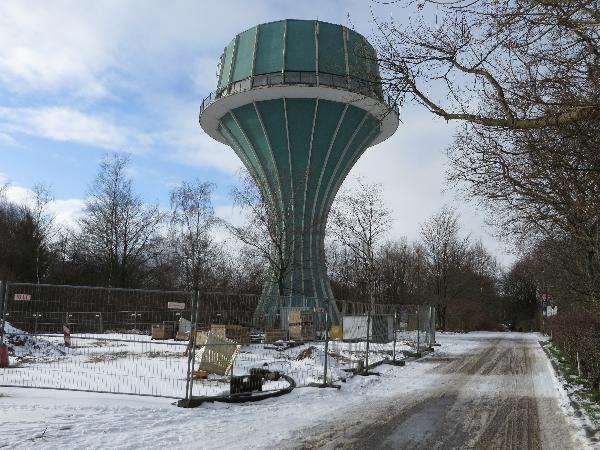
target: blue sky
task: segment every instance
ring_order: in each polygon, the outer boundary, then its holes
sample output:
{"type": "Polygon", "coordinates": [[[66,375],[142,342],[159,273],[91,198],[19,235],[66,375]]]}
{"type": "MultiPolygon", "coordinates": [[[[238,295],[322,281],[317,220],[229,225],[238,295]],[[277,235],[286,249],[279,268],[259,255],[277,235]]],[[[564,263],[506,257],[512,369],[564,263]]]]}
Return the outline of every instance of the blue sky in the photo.
{"type": "MultiPolygon", "coordinates": [[[[317,19],[354,26],[357,31],[370,38],[374,33],[370,9],[378,16],[402,21],[408,12],[395,5],[382,5],[365,0],[347,1],[253,1],[224,0],[217,2],[197,1],[4,1],[0,3],[0,182],[11,182],[10,196],[21,200],[36,182],[50,185],[57,200],[52,207],[60,221],[69,222],[76,218],[103,154],[115,151],[131,154],[131,172],[137,189],[146,200],[168,206],[168,191],[175,183],[197,177],[217,184],[215,203],[219,215],[231,218],[231,202],[228,195],[241,165],[233,151],[205,135],[198,125],[198,109],[202,100],[216,85],[216,65],[224,46],[239,32],[259,23],[286,18],[317,19]]],[[[474,206],[460,201],[452,191],[444,191],[445,152],[455,127],[436,119],[421,108],[407,104],[402,113],[403,122],[393,138],[367,151],[352,171],[348,183],[356,176],[384,184],[386,202],[394,212],[393,236],[418,237],[418,225],[447,202],[459,209],[466,232],[481,240],[505,263],[513,259],[504,253],[504,246],[494,239],[474,206]]]]}

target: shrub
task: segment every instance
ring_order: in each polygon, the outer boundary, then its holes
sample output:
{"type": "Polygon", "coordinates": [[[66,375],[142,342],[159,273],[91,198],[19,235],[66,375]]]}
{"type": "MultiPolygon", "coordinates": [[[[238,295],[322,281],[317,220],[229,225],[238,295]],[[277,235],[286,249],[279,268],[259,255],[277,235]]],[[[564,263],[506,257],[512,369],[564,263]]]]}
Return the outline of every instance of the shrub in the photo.
{"type": "Polygon", "coordinates": [[[553,341],[569,364],[573,367],[577,367],[577,354],[579,358],[582,375],[590,381],[593,390],[600,393],[600,307],[585,305],[572,305],[562,311],[559,310],[559,314],[546,320],[544,326],[544,331],[552,336],[553,341]]]}

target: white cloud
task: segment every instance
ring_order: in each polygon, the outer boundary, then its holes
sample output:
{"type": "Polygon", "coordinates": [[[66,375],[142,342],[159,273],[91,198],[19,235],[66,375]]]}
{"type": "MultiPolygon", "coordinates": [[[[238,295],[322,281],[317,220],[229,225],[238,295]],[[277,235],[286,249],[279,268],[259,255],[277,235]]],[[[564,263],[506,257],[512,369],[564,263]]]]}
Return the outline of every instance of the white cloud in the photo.
{"type": "Polygon", "coordinates": [[[4,86],[18,92],[29,91],[39,92],[44,90],[77,92],[81,95],[96,97],[106,95],[106,89],[100,76],[104,67],[111,63],[112,57],[92,21],[89,20],[91,12],[95,9],[91,4],[58,2],[51,5],[44,2],[27,2],[7,1],[0,3],[0,80],[4,86]]]}
{"type": "Polygon", "coordinates": [[[240,226],[244,224],[245,220],[245,215],[243,209],[234,205],[231,204],[227,205],[222,205],[215,207],[215,215],[220,218],[235,226],[240,226]]]}
{"type": "Polygon", "coordinates": [[[85,205],[85,201],[81,199],[72,198],[74,199],[64,199],[52,201],[48,206],[48,210],[55,218],[55,223],[72,228],[76,226],[78,219],[82,216],[85,205]]]}
{"type": "MultiPolygon", "coordinates": [[[[75,227],[78,220],[81,216],[85,207],[85,199],[71,198],[69,199],[56,199],[51,201],[47,206],[47,210],[54,218],[54,223],[62,226],[75,227]]],[[[9,201],[18,204],[33,207],[34,194],[32,190],[25,187],[9,183],[5,193],[5,198],[9,201]]],[[[4,174],[0,173],[0,185],[8,183],[8,179],[4,174]]]]}
{"type": "Polygon", "coordinates": [[[178,101],[172,98],[162,98],[156,100],[162,104],[162,109],[165,119],[162,125],[164,130],[156,137],[164,148],[169,148],[168,152],[161,154],[163,158],[171,159],[185,165],[214,168],[222,172],[233,175],[242,167],[242,163],[231,148],[213,139],[202,130],[198,122],[199,103],[195,101],[178,101]]]}
{"type": "Polygon", "coordinates": [[[11,136],[9,134],[1,133],[0,131],[0,146],[5,147],[18,147],[19,145],[17,141],[11,136]]]}
{"type": "Polygon", "coordinates": [[[175,151],[168,157],[186,165],[216,168],[225,173],[234,174],[242,167],[242,164],[231,148],[213,140],[204,134],[201,130],[197,130],[195,135],[184,135],[174,137],[175,151]]]}
{"type": "Polygon", "coordinates": [[[78,143],[110,150],[140,152],[152,144],[151,136],[140,131],[117,125],[109,119],[84,113],[75,109],[64,107],[14,108],[0,107],[0,129],[14,133],[20,133],[47,138],[52,140],[78,143]]]}
{"type": "Polygon", "coordinates": [[[11,202],[18,204],[26,205],[30,204],[32,193],[30,190],[23,187],[9,184],[5,192],[6,199],[11,202]]]}

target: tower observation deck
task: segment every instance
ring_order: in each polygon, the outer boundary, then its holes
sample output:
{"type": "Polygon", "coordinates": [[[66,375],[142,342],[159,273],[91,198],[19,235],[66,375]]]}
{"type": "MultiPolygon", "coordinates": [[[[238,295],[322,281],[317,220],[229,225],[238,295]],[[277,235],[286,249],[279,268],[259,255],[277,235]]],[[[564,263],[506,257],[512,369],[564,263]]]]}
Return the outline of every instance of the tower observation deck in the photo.
{"type": "Polygon", "coordinates": [[[327,218],[336,193],[353,166],[366,149],[383,141],[392,135],[398,127],[399,118],[396,106],[383,95],[375,51],[363,36],[343,26],[312,20],[284,20],[256,26],[237,35],[226,47],[221,57],[217,89],[201,102],[200,125],[205,132],[216,140],[230,146],[241,160],[258,186],[271,214],[275,216],[285,230],[282,247],[291,262],[282,282],[269,281],[263,290],[260,308],[265,312],[277,308],[277,297],[289,297],[289,306],[301,307],[307,298],[314,299],[313,305],[327,308],[334,323],[340,320],[326,272],[324,249],[324,235],[327,218]]]}

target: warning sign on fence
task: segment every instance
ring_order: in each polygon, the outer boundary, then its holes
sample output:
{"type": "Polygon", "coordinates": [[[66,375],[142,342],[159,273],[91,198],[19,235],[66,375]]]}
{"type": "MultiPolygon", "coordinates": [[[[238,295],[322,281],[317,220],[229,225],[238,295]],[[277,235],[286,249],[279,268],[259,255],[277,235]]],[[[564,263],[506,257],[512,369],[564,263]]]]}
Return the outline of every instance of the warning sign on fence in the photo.
{"type": "Polygon", "coordinates": [[[185,309],[185,303],[181,302],[168,302],[168,309],[183,310],[185,309]]]}
{"type": "Polygon", "coordinates": [[[31,299],[31,295],[29,294],[22,294],[18,293],[14,295],[14,300],[17,301],[30,301],[31,299]]]}

